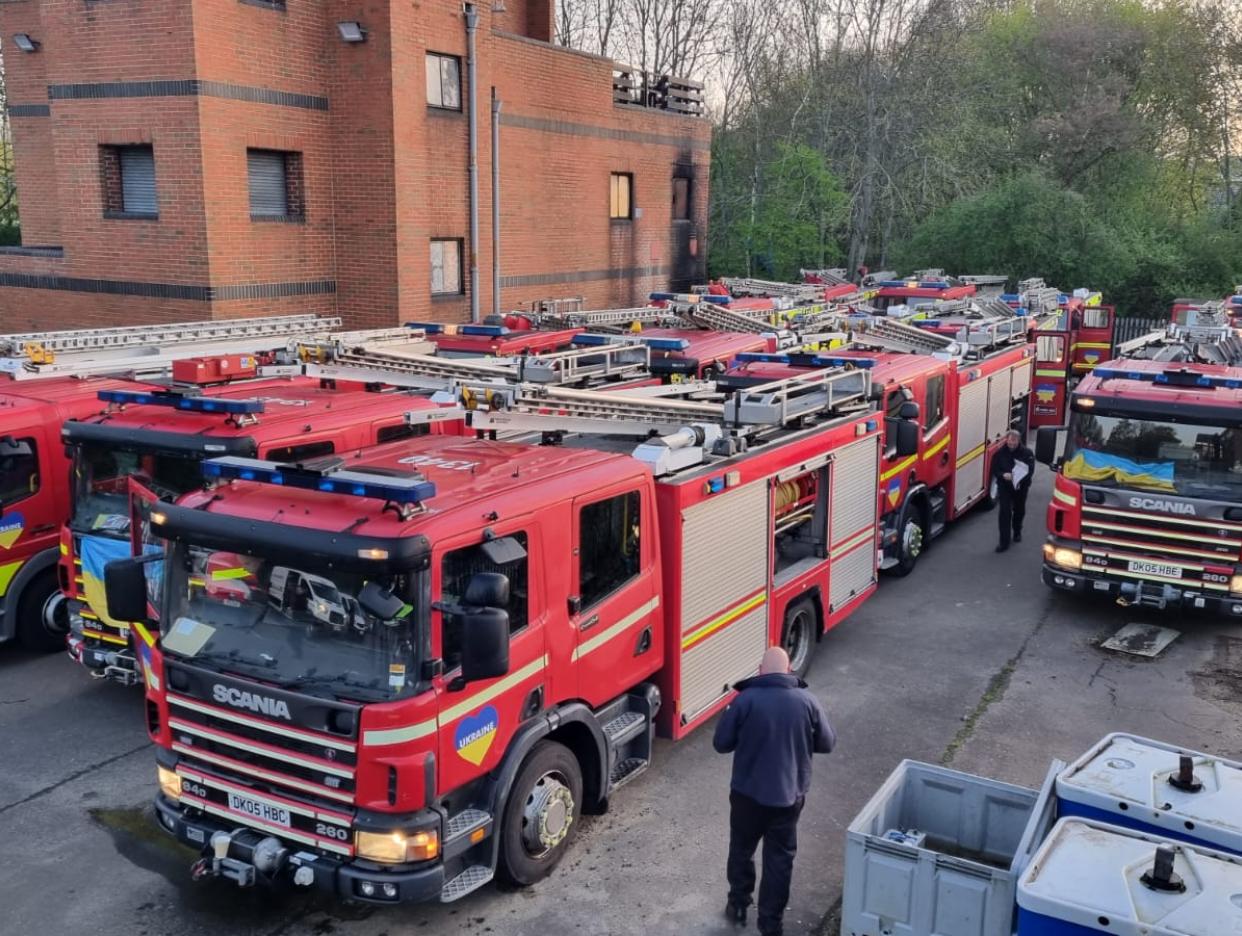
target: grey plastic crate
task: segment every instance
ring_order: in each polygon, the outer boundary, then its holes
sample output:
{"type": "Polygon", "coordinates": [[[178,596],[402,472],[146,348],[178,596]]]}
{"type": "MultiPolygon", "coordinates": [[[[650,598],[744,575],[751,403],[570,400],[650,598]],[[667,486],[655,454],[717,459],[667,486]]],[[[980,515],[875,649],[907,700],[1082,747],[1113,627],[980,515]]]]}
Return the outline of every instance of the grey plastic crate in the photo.
{"type": "Polygon", "coordinates": [[[1016,880],[1055,821],[1054,779],[1065,764],[1056,760],[1038,791],[906,759],[894,771],[848,827],[841,932],[842,936],[1009,936],[1014,929],[1016,880]],[[923,845],[915,848],[904,836],[886,837],[890,831],[925,834],[923,845]]]}

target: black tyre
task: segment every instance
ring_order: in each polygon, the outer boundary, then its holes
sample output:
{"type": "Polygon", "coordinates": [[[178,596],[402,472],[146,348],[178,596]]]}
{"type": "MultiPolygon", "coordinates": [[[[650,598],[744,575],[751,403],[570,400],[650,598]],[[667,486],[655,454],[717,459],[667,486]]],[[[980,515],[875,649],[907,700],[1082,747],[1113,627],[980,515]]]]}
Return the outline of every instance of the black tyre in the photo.
{"type": "Polygon", "coordinates": [[[581,769],[573,753],[566,747],[554,741],[541,741],[534,747],[519,770],[506,805],[502,823],[498,875],[505,884],[521,887],[532,885],[552,872],[567,850],[581,814],[583,782],[581,769]]]}
{"type": "Polygon", "coordinates": [[[799,677],[804,677],[809,670],[817,645],[819,622],[814,603],[808,598],[802,598],[790,603],[786,609],[781,644],[789,655],[792,672],[799,677]]]}
{"type": "Polygon", "coordinates": [[[897,551],[898,563],[888,570],[894,576],[903,577],[911,573],[924,549],[926,537],[922,512],[918,504],[908,500],[903,507],[898,526],[897,551]]]}
{"type": "Polygon", "coordinates": [[[60,595],[55,569],[49,569],[33,578],[24,588],[17,606],[17,636],[21,644],[28,649],[38,652],[52,652],[64,650],[68,625],[67,618],[67,608],[64,602],[58,600],[60,595]],[[52,628],[45,621],[45,610],[50,611],[54,602],[58,607],[52,628]]]}

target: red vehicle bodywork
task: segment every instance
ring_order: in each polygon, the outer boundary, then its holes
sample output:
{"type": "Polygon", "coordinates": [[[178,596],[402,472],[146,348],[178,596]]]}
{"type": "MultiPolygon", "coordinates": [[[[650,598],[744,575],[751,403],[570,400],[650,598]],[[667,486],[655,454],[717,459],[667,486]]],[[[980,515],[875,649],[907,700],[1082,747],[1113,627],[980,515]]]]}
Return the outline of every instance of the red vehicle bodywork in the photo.
{"type": "Polygon", "coordinates": [[[0,437],[8,437],[34,456],[16,458],[5,474],[29,473],[27,485],[7,484],[0,519],[0,643],[18,636],[35,648],[52,649],[63,642],[63,631],[58,635],[43,628],[43,612],[58,613],[56,570],[60,529],[70,515],[69,465],[59,433],[65,420],[85,419],[104,410],[97,393],[111,389],[144,389],[144,385],[114,379],[65,377],[24,381],[0,380],[0,437]]]}

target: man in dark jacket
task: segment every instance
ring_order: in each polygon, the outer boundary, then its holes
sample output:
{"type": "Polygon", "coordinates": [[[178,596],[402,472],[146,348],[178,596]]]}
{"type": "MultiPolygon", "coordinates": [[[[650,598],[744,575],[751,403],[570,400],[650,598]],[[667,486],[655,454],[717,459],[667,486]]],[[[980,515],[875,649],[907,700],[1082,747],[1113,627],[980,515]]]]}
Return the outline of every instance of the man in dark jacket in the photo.
{"type": "Polygon", "coordinates": [[[737,683],[738,696],[725,711],[715,731],[714,746],[719,753],[734,752],[730,798],[730,840],[727,867],[729,887],[726,915],[731,921],[744,926],[756,879],[754,853],[763,840],[763,872],[758,901],[758,926],[761,936],[781,936],[784,909],[788,903],[798,821],[810,783],[813,753],[830,753],[837,740],[819,700],[806,689],[806,683],[789,672],[789,657],[783,649],[774,646],[764,654],[759,676],[737,683]]]}
{"type": "Polygon", "coordinates": [[[1016,430],[1009,430],[1004,444],[992,459],[991,476],[997,486],[998,506],[999,542],[995,552],[1001,553],[1009,549],[1011,530],[1013,542],[1020,542],[1027,498],[1035,466],[1034,453],[1022,443],[1021,433],[1016,430]]]}

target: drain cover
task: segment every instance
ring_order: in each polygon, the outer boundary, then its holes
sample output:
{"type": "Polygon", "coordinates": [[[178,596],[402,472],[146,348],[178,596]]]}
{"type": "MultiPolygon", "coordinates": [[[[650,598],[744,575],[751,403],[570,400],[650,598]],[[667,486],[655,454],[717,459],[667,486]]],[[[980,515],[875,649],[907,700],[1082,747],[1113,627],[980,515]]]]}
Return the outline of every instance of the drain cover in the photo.
{"type": "Polygon", "coordinates": [[[1154,658],[1162,652],[1180,635],[1181,631],[1147,624],[1132,623],[1124,626],[1110,638],[1100,645],[1105,649],[1150,658],[1154,658]]]}

